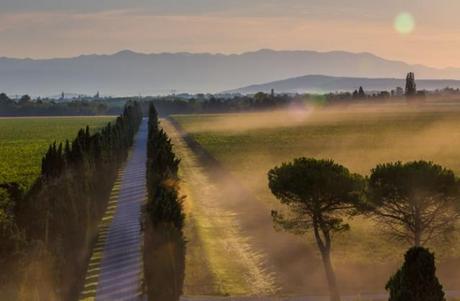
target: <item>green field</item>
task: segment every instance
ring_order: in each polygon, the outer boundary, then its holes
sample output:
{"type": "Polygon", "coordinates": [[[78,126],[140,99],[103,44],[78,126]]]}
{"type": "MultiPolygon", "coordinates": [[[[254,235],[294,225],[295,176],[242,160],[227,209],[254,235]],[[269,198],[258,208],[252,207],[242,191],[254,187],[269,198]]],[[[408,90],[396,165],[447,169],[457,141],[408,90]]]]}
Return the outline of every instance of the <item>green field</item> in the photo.
{"type": "MultiPolygon", "coordinates": [[[[177,115],[173,118],[231,172],[245,186],[258,198],[264,201],[268,208],[277,208],[278,202],[271,194],[268,188],[267,173],[272,167],[300,156],[332,159],[344,165],[354,172],[367,175],[376,164],[391,161],[430,160],[454,170],[460,177],[460,107],[437,107],[376,106],[372,107],[352,107],[337,109],[319,109],[293,110],[265,113],[206,115],[177,115]]],[[[407,246],[402,242],[391,241],[381,233],[378,226],[372,221],[361,216],[350,221],[351,231],[336,238],[333,249],[333,258],[340,278],[352,278],[358,274],[364,279],[371,276],[381,269],[393,269],[398,265],[407,246]],[[354,273],[351,267],[357,268],[354,273]]],[[[450,268],[459,262],[458,248],[460,244],[460,238],[455,236],[452,243],[442,242],[428,246],[435,250],[440,263],[440,275],[446,287],[452,289],[460,288],[460,274],[450,268]]],[[[379,287],[383,287],[386,278],[381,278],[379,287]]],[[[305,242],[315,245],[310,236],[305,242]]]]}
{"type": "Polygon", "coordinates": [[[31,118],[0,118],[0,183],[9,182],[15,182],[19,183],[26,189],[31,185],[40,173],[41,165],[41,160],[48,148],[49,144],[55,142],[62,142],[67,139],[71,140],[75,137],[79,129],[88,126],[93,129],[101,127],[114,118],[106,116],[104,117],[87,117],[31,118]]]}
{"type": "Polygon", "coordinates": [[[390,161],[431,160],[452,169],[460,175],[460,107],[448,110],[440,110],[388,108],[382,110],[362,108],[342,110],[312,110],[299,117],[288,112],[249,114],[204,115],[178,115],[174,117],[197,141],[241,178],[241,183],[249,183],[254,191],[267,191],[266,173],[269,169],[281,163],[300,156],[332,159],[348,167],[351,171],[366,175],[376,164],[390,161]]]}

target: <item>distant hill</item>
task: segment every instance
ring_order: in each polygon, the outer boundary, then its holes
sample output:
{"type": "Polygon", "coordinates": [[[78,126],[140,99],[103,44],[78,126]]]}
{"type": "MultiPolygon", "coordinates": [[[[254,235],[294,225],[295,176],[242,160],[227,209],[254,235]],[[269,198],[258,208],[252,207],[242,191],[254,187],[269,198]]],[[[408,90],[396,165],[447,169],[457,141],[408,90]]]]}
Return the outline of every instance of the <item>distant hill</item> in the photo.
{"type": "Polygon", "coordinates": [[[154,54],[143,54],[125,50],[112,55],[85,55],[73,58],[40,60],[0,58],[0,90],[12,95],[27,93],[36,96],[57,95],[62,91],[93,95],[98,91],[103,95],[145,95],[168,94],[173,90],[179,93],[219,92],[253,84],[270,82],[284,78],[298,77],[307,74],[317,74],[342,77],[391,78],[401,78],[409,71],[415,72],[417,78],[432,78],[436,79],[447,78],[460,79],[460,69],[453,68],[439,69],[384,59],[368,53],[352,53],[339,51],[327,52],[303,51],[284,51],[262,50],[240,54],[227,55],[219,54],[164,53],[154,54]]]}
{"type": "MultiPolygon", "coordinates": [[[[389,91],[398,87],[405,88],[405,79],[389,78],[371,78],[349,77],[337,77],[318,75],[309,75],[276,81],[263,84],[252,85],[237,89],[226,91],[230,93],[253,94],[259,92],[270,92],[272,88],[279,93],[320,93],[349,91],[353,91],[361,86],[367,91],[389,91]]],[[[460,80],[447,80],[425,79],[420,79],[416,81],[417,85],[417,89],[424,89],[428,90],[441,89],[447,87],[456,88],[460,88],[460,80]]]]}

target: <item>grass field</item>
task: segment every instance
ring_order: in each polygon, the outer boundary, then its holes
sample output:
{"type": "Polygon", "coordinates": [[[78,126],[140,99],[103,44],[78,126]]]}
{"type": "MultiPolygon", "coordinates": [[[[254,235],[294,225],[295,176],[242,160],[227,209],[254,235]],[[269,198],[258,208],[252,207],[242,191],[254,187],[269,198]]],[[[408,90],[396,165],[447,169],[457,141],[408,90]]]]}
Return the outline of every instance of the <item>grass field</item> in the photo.
{"type": "MultiPolygon", "coordinates": [[[[264,113],[212,115],[178,115],[173,118],[233,174],[258,198],[264,201],[268,208],[276,208],[278,203],[267,188],[267,173],[270,168],[297,157],[330,158],[346,166],[352,171],[367,175],[376,164],[391,161],[430,160],[452,169],[460,176],[460,106],[447,108],[394,106],[376,107],[354,107],[324,110],[297,108],[292,110],[264,113]]],[[[377,271],[389,265],[396,267],[400,262],[407,245],[387,239],[373,222],[368,219],[358,217],[351,221],[351,231],[336,238],[333,248],[333,258],[340,279],[352,278],[358,273],[373,275],[377,271]],[[360,267],[358,271],[349,267],[360,267]]],[[[460,239],[456,236],[452,243],[443,242],[430,246],[435,252],[440,263],[439,268],[442,281],[448,289],[460,289],[460,273],[450,268],[459,263],[458,249],[460,245],[460,239]]],[[[306,243],[314,245],[312,238],[307,236],[306,243]]],[[[384,287],[383,278],[378,287],[384,287]]]]}
{"type": "Polygon", "coordinates": [[[15,182],[19,183],[26,189],[32,184],[40,172],[41,164],[41,160],[48,148],[49,144],[55,141],[59,143],[67,139],[71,140],[75,137],[79,129],[88,125],[93,129],[101,127],[114,118],[105,116],[103,117],[69,117],[47,118],[0,118],[0,183],[9,182],[15,182]]]}

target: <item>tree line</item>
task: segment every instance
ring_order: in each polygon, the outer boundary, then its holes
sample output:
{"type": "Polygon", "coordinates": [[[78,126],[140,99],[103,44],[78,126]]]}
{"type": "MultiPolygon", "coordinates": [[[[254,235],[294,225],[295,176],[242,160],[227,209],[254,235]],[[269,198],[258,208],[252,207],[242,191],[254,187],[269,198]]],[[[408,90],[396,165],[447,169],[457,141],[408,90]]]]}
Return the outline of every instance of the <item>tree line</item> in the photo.
{"type": "Polygon", "coordinates": [[[4,93],[0,93],[0,116],[4,117],[7,116],[80,116],[103,115],[119,115],[123,110],[123,104],[120,105],[120,102],[126,102],[126,99],[95,99],[89,98],[75,99],[67,101],[57,101],[53,99],[39,98],[33,99],[28,95],[24,95],[17,99],[13,99],[9,97],[4,93]]]}
{"type": "Polygon", "coordinates": [[[460,216],[460,183],[452,171],[431,162],[419,161],[403,163],[399,162],[380,164],[373,168],[369,177],[365,177],[352,173],[345,167],[330,160],[319,160],[308,158],[298,158],[268,171],[269,189],[288,208],[287,212],[272,211],[272,215],[275,227],[297,234],[312,232],[321,255],[329,288],[331,301],[340,301],[340,296],[337,281],[331,261],[333,236],[351,229],[345,218],[361,214],[373,219],[390,235],[399,240],[404,240],[413,246],[406,254],[404,266],[388,281],[386,288],[390,293],[390,301],[445,301],[445,296],[441,285],[436,277],[434,255],[424,246],[436,240],[448,240],[456,229],[460,216]]]}
{"type": "MultiPolygon", "coordinates": [[[[301,104],[308,103],[324,105],[344,104],[352,102],[368,102],[375,103],[387,101],[391,98],[407,98],[408,101],[421,100],[425,98],[426,91],[417,91],[414,73],[407,73],[405,90],[400,86],[391,91],[367,91],[361,86],[352,92],[340,92],[320,94],[311,94],[307,93],[301,94],[275,93],[272,89],[271,93],[258,92],[253,95],[227,94],[200,94],[192,95],[186,94],[156,97],[134,97],[141,103],[143,108],[146,112],[152,102],[155,106],[157,111],[161,116],[167,116],[171,114],[218,113],[269,110],[286,107],[293,104],[301,104]]],[[[5,93],[0,93],[0,116],[37,116],[82,115],[118,115],[122,109],[121,104],[131,98],[85,98],[68,101],[57,101],[50,99],[37,99],[33,100],[27,94],[16,100],[11,99],[5,93]]],[[[435,96],[443,93],[440,91],[433,91],[430,96],[435,96]]]]}
{"type": "Polygon", "coordinates": [[[183,233],[183,228],[185,216],[183,206],[183,197],[180,196],[178,183],[179,179],[178,172],[180,160],[176,156],[170,139],[164,130],[160,128],[157,110],[152,102],[149,106],[147,161],[147,175],[148,199],[144,211],[144,227],[145,231],[144,256],[144,261],[146,284],[146,290],[150,300],[178,300],[181,295],[184,278],[185,260],[185,239],[183,233]]]}
{"type": "MultiPolygon", "coordinates": [[[[128,102],[122,114],[112,123],[93,133],[88,128],[79,130],[75,139],[64,143],[52,143],[42,160],[41,175],[28,192],[16,193],[12,184],[5,194],[12,207],[10,219],[12,221],[8,232],[3,231],[1,249],[3,262],[6,272],[1,274],[9,278],[15,275],[20,299],[28,300],[34,295],[44,300],[73,300],[77,298],[82,284],[88,258],[97,233],[97,225],[104,212],[119,167],[126,157],[142,119],[142,112],[140,104],[136,102],[128,102]]],[[[2,279],[6,282],[12,279],[2,279]]]]}

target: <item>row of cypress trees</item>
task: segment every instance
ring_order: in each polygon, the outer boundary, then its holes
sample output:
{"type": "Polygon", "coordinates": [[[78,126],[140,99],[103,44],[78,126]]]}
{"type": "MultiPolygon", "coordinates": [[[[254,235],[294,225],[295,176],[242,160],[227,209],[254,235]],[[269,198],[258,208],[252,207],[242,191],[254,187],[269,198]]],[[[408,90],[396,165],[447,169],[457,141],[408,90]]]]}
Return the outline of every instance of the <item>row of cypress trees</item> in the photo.
{"type": "Polygon", "coordinates": [[[178,229],[182,228],[184,217],[182,206],[182,202],[178,196],[177,190],[178,170],[180,161],[176,156],[172,149],[172,145],[171,141],[163,129],[160,129],[159,125],[158,114],[152,103],[149,108],[149,119],[148,146],[147,153],[148,157],[147,176],[149,196],[150,196],[147,206],[147,210],[154,225],[163,224],[170,224],[178,229]]]}
{"type": "Polygon", "coordinates": [[[173,146],[169,137],[159,125],[158,114],[154,105],[150,103],[149,110],[147,164],[148,199],[144,214],[145,239],[144,248],[144,261],[146,285],[146,291],[150,300],[178,300],[182,292],[185,264],[185,242],[183,232],[183,226],[185,217],[183,207],[183,200],[178,191],[178,170],[180,161],[173,151],[173,146]]]}
{"type": "Polygon", "coordinates": [[[83,279],[91,245],[95,239],[97,231],[97,225],[106,207],[117,172],[127,155],[143,117],[141,106],[136,102],[127,102],[123,112],[116,120],[95,133],[91,133],[89,128],[79,130],[75,139],[61,144],[52,143],[42,160],[41,176],[36,182],[18,206],[17,215],[18,226],[24,233],[29,245],[26,259],[22,267],[24,276],[20,287],[20,298],[27,299],[32,295],[44,300],[73,300],[77,298],[83,279]]]}
{"type": "Polygon", "coordinates": [[[70,167],[80,166],[86,163],[93,166],[99,164],[108,162],[114,159],[123,158],[126,154],[128,148],[132,145],[134,136],[140,124],[142,117],[142,113],[140,105],[136,102],[132,102],[127,104],[122,115],[118,117],[113,125],[110,123],[99,132],[91,134],[88,126],[84,129],[80,129],[76,137],[71,143],[67,140],[64,145],[61,142],[58,146],[56,143],[51,144],[47,152],[42,160],[42,174],[43,178],[52,178],[59,177],[66,169],[70,167]]]}

